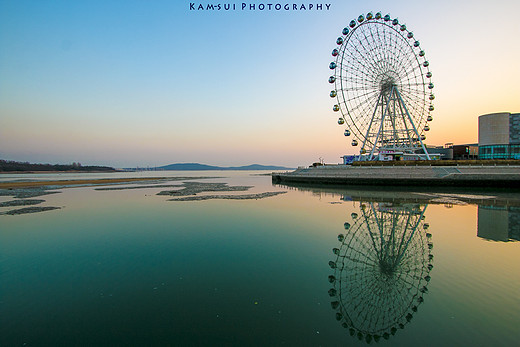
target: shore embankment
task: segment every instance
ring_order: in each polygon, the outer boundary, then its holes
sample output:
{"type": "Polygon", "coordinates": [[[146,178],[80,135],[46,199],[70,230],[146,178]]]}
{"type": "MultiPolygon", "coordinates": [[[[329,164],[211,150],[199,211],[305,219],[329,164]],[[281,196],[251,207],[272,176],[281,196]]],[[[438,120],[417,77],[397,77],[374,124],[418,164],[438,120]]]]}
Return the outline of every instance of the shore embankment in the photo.
{"type": "Polygon", "coordinates": [[[394,186],[449,186],[472,187],[497,187],[520,188],[520,164],[514,165],[456,165],[446,166],[424,165],[390,165],[386,163],[381,165],[374,164],[370,165],[328,165],[298,169],[292,172],[272,173],[272,180],[276,183],[289,182],[294,183],[305,183],[351,185],[394,186]]]}

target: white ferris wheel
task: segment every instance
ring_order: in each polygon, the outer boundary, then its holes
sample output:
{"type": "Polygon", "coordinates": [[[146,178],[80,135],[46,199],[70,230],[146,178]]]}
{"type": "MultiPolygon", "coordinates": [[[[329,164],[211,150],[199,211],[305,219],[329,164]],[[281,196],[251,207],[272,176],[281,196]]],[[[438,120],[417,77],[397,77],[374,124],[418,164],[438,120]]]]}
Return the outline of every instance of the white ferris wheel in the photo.
{"type": "Polygon", "coordinates": [[[370,13],[360,16],[343,29],[342,34],[336,41],[337,47],[331,53],[335,59],[328,67],[334,72],[329,78],[329,82],[335,86],[329,95],[336,100],[333,110],[340,113],[338,124],[347,126],[343,135],[353,137],[351,144],[355,146],[360,145],[360,160],[375,160],[382,155],[389,154],[400,155],[404,158],[412,156],[430,160],[430,156],[423,142],[426,138],[425,133],[430,130],[429,122],[433,120],[431,113],[434,109],[433,102],[435,98],[433,91],[434,85],[431,80],[432,74],[429,69],[429,63],[419,42],[405,25],[387,15],[384,16],[379,12],[374,15],[370,13]]]}

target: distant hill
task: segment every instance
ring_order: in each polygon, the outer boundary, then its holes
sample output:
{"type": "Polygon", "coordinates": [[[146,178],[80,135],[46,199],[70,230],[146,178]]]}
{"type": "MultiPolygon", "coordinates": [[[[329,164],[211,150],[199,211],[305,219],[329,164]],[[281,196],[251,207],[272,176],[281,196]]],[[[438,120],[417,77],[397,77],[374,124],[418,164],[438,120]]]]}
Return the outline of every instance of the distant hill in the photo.
{"type": "Polygon", "coordinates": [[[116,171],[113,167],[99,166],[84,166],[79,163],[65,164],[38,164],[26,162],[22,162],[3,160],[0,159],[0,172],[19,172],[42,171],[46,171],[53,172],[51,171],[66,172],[64,171],[73,172],[114,172],[116,171]]]}
{"type": "Polygon", "coordinates": [[[184,171],[196,171],[219,170],[290,170],[291,168],[284,167],[280,166],[270,166],[255,164],[245,166],[231,167],[226,167],[214,166],[196,163],[176,163],[155,168],[161,170],[184,171]]]}

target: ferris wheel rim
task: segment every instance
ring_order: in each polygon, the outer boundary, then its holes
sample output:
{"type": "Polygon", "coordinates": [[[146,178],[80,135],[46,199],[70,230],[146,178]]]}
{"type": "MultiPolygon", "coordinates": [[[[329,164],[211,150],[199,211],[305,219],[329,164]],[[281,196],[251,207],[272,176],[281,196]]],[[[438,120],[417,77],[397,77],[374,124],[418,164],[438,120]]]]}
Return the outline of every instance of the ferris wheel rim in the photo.
{"type": "MultiPolygon", "coordinates": [[[[336,87],[339,83],[339,89],[337,86],[336,90],[341,91],[344,95],[338,95],[338,97],[344,99],[338,104],[344,103],[346,110],[342,110],[342,114],[346,121],[357,129],[357,136],[361,141],[362,132],[357,125],[356,112],[355,108],[363,107],[363,104],[359,103],[353,106],[347,104],[350,100],[344,94],[347,87],[342,86],[346,79],[343,76],[344,69],[340,69],[340,74],[336,73],[336,87]]],[[[394,37],[402,37],[397,29],[383,23],[365,21],[359,25],[356,26],[347,36],[343,43],[342,47],[346,49],[354,35],[358,31],[371,23],[378,25],[385,25],[386,28],[390,28],[390,31],[394,37]]],[[[367,95],[371,94],[372,99],[377,98],[378,91],[366,85],[365,81],[356,84],[361,86],[365,94],[356,96],[355,98],[361,98],[365,97],[368,99],[367,95]]],[[[405,71],[405,77],[401,71],[395,72],[396,62],[399,62],[393,57],[388,56],[384,58],[393,60],[390,67],[390,71],[395,73],[396,77],[400,79],[405,79],[409,72],[405,71]]],[[[373,65],[373,61],[369,60],[366,56],[362,56],[363,61],[359,60],[356,62],[362,65],[367,63],[373,65]]],[[[416,65],[412,68],[420,67],[417,55],[413,55],[416,65]]],[[[421,74],[421,83],[416,84],[423,86],[423,92],[425,83],[423,75],[421,74]]],[[[338,55],[337,61],[343,58],[345,54],[344,50],[341,55],[338,55]]],[[[385,74],[379,71],[379,75],[385,74]]],[[[357,74],[355,79],[360,78],[357,74]]],[[[408,48],[410,48],[411,44],[408,44],[408,48]]],[[[362,48],[366,50],[366,46],[362,48]]],[[[360,52],[357,48],[356,52],[360,52]]],[[[396,52],[392,52],[392,54],[396,54],[396,52]]],[[[405,94],[405,98],[409,97],[405,94]]],[[[386,61],[387,65],[390,62],[386,61]]],[[[358,72],[362,69],[358,69],[358,72]]],[[[352,91],[352,89],[347,90],[352,91]]]]}

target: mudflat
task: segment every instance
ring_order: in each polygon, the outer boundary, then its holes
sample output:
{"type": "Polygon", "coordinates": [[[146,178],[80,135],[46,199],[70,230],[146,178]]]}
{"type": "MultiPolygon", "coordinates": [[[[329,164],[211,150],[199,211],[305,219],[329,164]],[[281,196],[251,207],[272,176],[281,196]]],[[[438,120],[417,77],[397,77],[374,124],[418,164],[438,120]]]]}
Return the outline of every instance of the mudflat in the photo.
{"type": "Polygon", "coordinates": [[[48,186],[56,186],[79,185],[96,185],[121,183],[134,182],[147,181],[151,181],[172,180],[172,178],[162,177],[148,177],[144,178],[117,178],[95,179],[66,180],[40,181],[30,181],[24,182],[20,181],[10,182],[0,182],[0,189],[5,189],[26,188],[48,186]]]}

